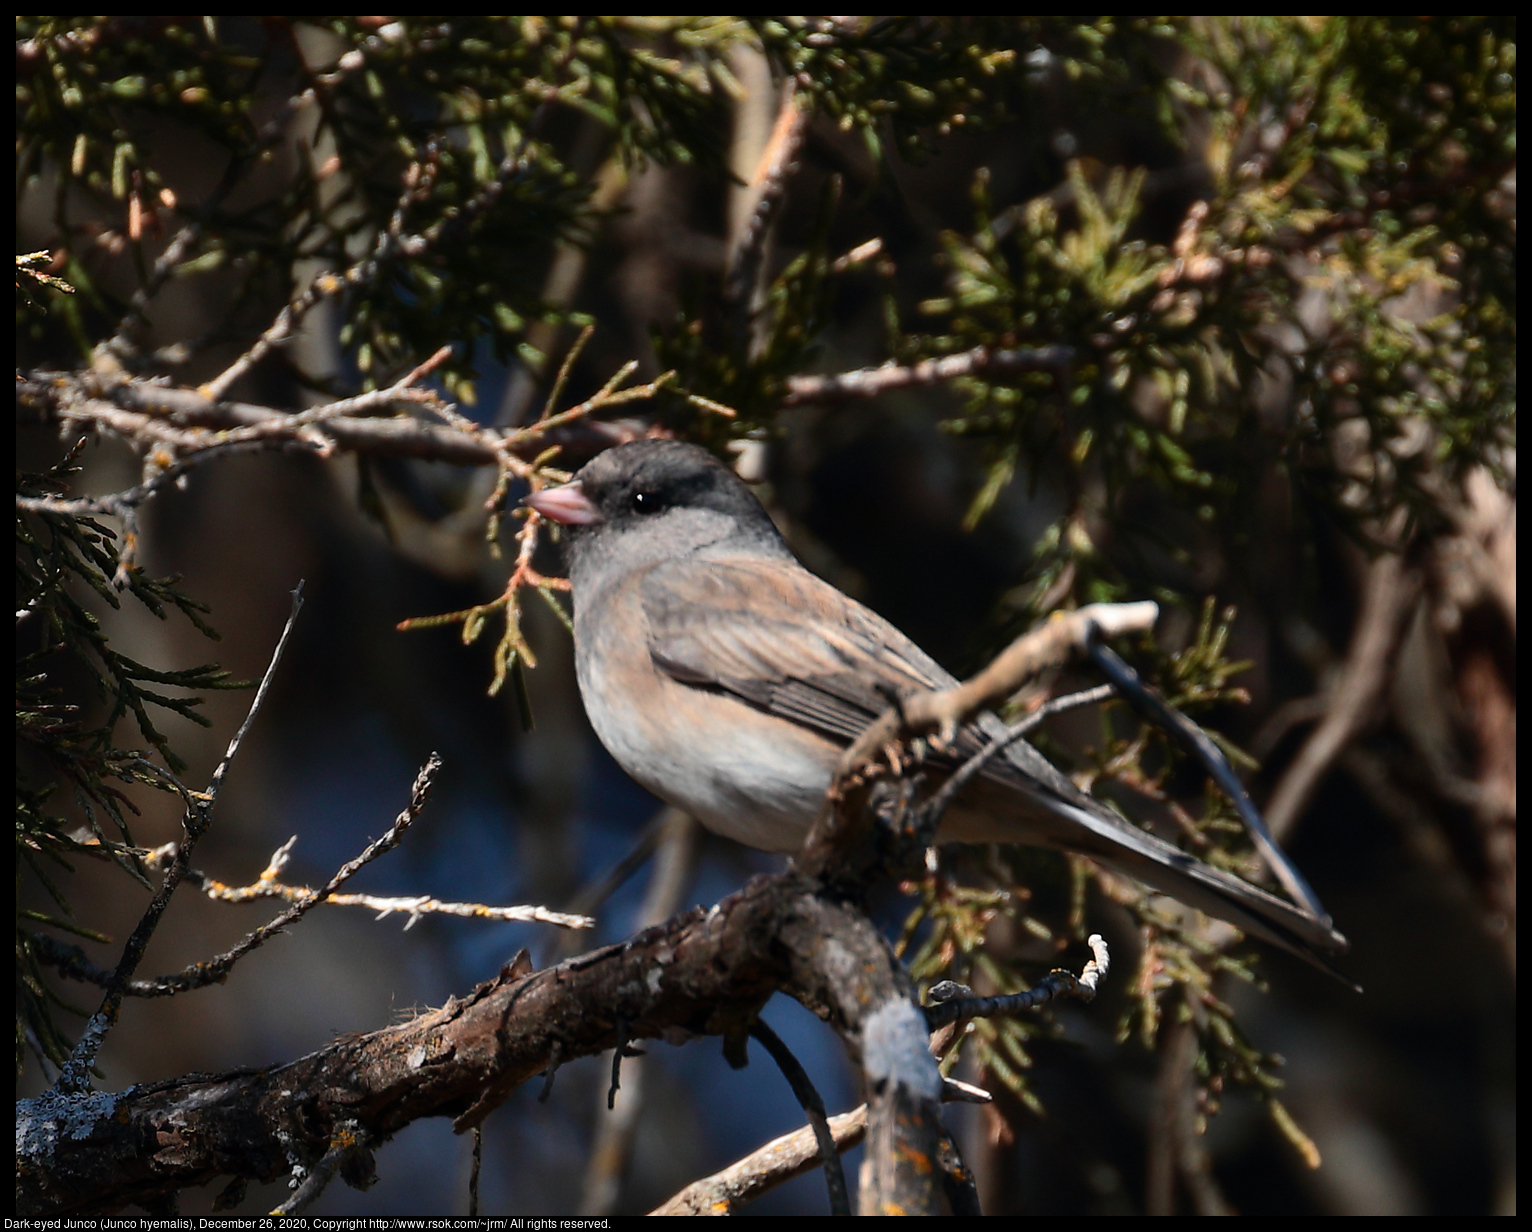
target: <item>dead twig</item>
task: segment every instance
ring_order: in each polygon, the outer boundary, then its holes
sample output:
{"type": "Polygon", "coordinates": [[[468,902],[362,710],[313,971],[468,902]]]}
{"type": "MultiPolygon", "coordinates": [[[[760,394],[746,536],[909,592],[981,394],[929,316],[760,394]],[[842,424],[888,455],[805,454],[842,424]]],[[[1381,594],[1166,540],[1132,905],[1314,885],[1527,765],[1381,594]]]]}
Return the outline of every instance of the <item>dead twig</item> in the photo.
{"type": "Polygon", "coordinates": [[[335,873],[322,889],[304,894],[286,911],[248,935],[230,950],[206,962],[195,964],[184,971],[166,978],[165,984],[174,986],[174,991],[221,981],[242,957],[302,918],[311,909],[329,898],[365,865],[398,846],[405,832],[422,811],[442,760],[434,752],[416,777],[409,802],[388,831],[335,873]]]}
{"type": "Polygon", "coordinates": [[[784,88],[774,129],[764,148],[750,184],[754,199],[747,219],[728,258],[723,286],[725,302],[730,305],[734,316],[737,337],[743,341],[759,305],[771,235],[785,200],[787,182],[797,166],[796,161],[807,119],[807,111],[797,102],[796,83],[789,79],[784,88]]]}
{"type": "Polygon", "coordinates": [[[1359,617],[1344,663],[1330,691],[1326,712],[1278,783],[1267,806],[1266,814],[1272,833],[1280,842],[1296,823],[1322,779],[1353,738],[1372,720],[1387,679],[1389,664],[1403,634],[1422,583],[1417,570],[1408,567],[1397,554],[1391,553],[1376,558],[1367,571],[1359,617]]]}
{"type": "MultiPolygon", "coordinates": [[[[819,1148],[814,1128],[804,1127],[773,1140],[722,1171],[693,1183],[653,1210],[650,1215],[730,1215],[741,1206],[773,1188],[820,1165],[819,1148]]],[[[863,1104],[850,1112],[829,1117],[828,1128],[838,1152],[845,1152],[863,1143],[867,1126],[867,1106],[863,1104]]]]}
{"type": "Polygon", "coordinates": [[[1066,970],[1057,969],[1042,978],[1034,988],[1020,993],[988,997],[955,997],[924,1007],[927,1026],[933,1032],[957,1020],[979,1017],[1012,1016],[1061,997],[1068,997],[1091,1001],[1110,968],[1110,952],[1101,934],[1092,934],[1086,941],[1093,954],[1078,977],[1066,970]]]}
{"type": "Polygon", "coordinates": [[[274,1208],[272,1215],[296,1215],[309,1207],[322,1193],[337,1171],[354,1168],[359,1157],[364,1161],[364,1171],[370,1173],[372,1169],[371,1154],[367,1147],[367,1137],[356,1122],[350,1121],[337,1127],[329,1147],[319,1161],[310,1167],[294,1163],[290,1185],[294,1191],[288,1199],[274,1208]]]}
{"type": "Polygon", "coordinates": [[[901,706],[893,706],[866,728],[841,758],[838,777],[843,778],[880,754],[884,747],[897,739],[937,731],[945,742],[951,740],[959,725],[974,714],[1003,700],[1044,669],[1062,664],[1097,636],[1111,637],[1152,628],[1159,611],[1156,604],[1146,601],[1127,604],[1094,604],[1072,612],[1056,613],[1047,623],[1017,639],[990,664],[967,681],[946,689],[923,692],[903,699],[901,706]]]}
{"type": "Polygon", "coordinates": [[[1064,345],[1035,348],[992,349],[983,346],[960,354],[924,360],[906,367],[892,363],[829,375],[789,377],[782,403],[786,408],[808,404],[829,405],[873,399],[893,390],[939,384],[963,378],[1002,379],[1038,372],[1057,373],[1068,368],[1074,357],[1074,350],[1064,345]]]}
{"type": "Polygon", "coordinates": [[[1039,726],[1048,718],[1081,706],[1107,700],[1116,693],[1115,686],[1108,684],[1052,699],[1007,729],[1004,735],[992,741],[955,771],[925,806],[925,815],[922,821],[922,832],[934,835],[946,810],[964,787],[992,761],[1015,742],[1039,726]]]}
{"type": "Polygon", "coordinates": [[[54,1085],[53,1092],[59,1096],[87,1092],[96,1055],[119,1015],[126,986],[130,982],[174,892],[185,875],[193,848],[208,828],[222,783],[268,692],[302,605],[302,580],[292,593],[292,608],[267,669],[244,720],[231,741],[210,782],[207,791],[195,797],[187,793],[182,842],[157,893],[130,936],[99,1010],[91,1018],[54,1085]]]}
{"type": "Polygon", "coordinates": [[[776,1063],[788,1082],[806,1115],[817,1144],[818,1158],[824,1170],[831,1215],[850,1217],[851,1212],[845,1178],[835,1139],[830,1127],[824,1102],[800,1063],[776,1033],[763,1020],[757,1020],[750,1029],[751,1036],[760,1042],[776,1063]]]}

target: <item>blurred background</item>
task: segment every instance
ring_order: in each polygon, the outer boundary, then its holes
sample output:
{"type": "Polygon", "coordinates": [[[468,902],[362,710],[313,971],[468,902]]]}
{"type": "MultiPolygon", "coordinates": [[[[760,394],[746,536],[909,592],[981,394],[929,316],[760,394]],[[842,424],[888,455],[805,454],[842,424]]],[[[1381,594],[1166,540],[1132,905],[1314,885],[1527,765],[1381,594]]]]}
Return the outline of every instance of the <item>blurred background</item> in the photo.
{"type": "MultiPolygon", "coordinates": [[[[1258,950],[1263,991],[1228,976],[1211,985],[1257,1054],[1280,1054],[1281,1103],[1324,1162],[1316,1169],[1255,1094],[1194,1082],[1188,1122],[1166,1089],[1181,992],[1139,966],[1140,922],[1106,894],[1087,895],[1083,930],[1106,933],[1117,965],[1096,1003],[1063,1007],[1029,1039],[1015,1089],[968,1061],[960,1075],[998,1091],[995,1108],[948,1111],[988,1213],[1490,1214],[1515,1212],[1514,24],[1465,19],[1148,24],[936,19],[506,19],[477,25],[269,20],[39,23],[19,27],[17,253],[46,249],[74,296],[39,289],[18,310],[19,369],[82,368],[199,200],[213,263],[164,283],[132,341],[138,369],[193,387],[224,370],[301,286],[364,255],[398,195],[401,133],[443,132],[439,192],[451,206],[527,133],[547,154],[459,248],[450,235],[415,268],[378,278],[309,312],[293,342],[237,384],[240,400],[292,411],[396,378],[446,339],[461,344],[441,384],[478,423],[510,427],[535,417],[581,328],[595,324],[563,395],[573,405],[629,362],[739,410],[732,423],[671,402],[629,404],[606,432],[571,437],[557,466],[655,424],[731,452],[805,562],[965,675],[1052,606],[1095,598],[1158,598],[1165,611],[1145,671],[1196,642],[1204,599],[1233,610],[1222,657],[1247,664],[1197,717],[1260,761],[1245,779],[1262,807],[1307,774],[1283,841],[1354,948],[1341,965],[1361,996],[1280,953],[1258,950]],[[1087,349],[1068,376],[907,385],[877,399],[793,404],[789,379],[990,346],[1087,349]],[[762,197],[777,191],[749,328],[730,334],[727,285],[762,197]],[[635,47],[698,72],[656,98],[612,67],[635,47]],[[782,147],[792,81],[802,115],[785,172],[764,167],[782,147]],[[548,104],[525,81],[592,83],[548,104]],[[1142,1005],[1162,993],[1166,1019],[1146,1044],[1142,1005]],[[1196,1144],[1164,1144],[1215,1106],[1196,1144]]],[[[143,508],[137,564],[209,606],[216,644],[183,620],[81,591],[118,653],[165,671],[215,661],[241,679],[261,678],[301,578],[307,606],[193,863],[227,885],[253,883],[276,846],[296,835],[288,882],[318,885],[389,826],[432,750],[445,763],[429,805],[400,849],[360,873],[350,890],[574,910],[645,837],[658,850],[594,908],[595,933],[432,917],[401,934],[402,918],[324,907],[238,964],[226,983],[170,999],[130,1000],[101,1055],[99,1089],[285,1060],[464,993],[525,945],[539,968],[731,891],[783,862],[666,819],[594,741],[575,688],[569,634],[542,602],[521,605],[531,660],[493,697],[495,627],[466,647],[456,625],[400,633],[399,622],[490,602],[511,567],[484,548],[489,469],[340,453],[327,459],[272,452],[213,461],[143,508]]],[[[508,1214],[638,1213],[803,1121],[786,1083],[758,1049],[738,1073],[703,1038],[626,1062],[616,1114],[606,1112],[607,1057],[565,1065],[545,1102],[523,1087],[485,1123],[481,1211],[508,1214]]],[[[312,1213],[463,1213],[471,1144],[436,1119],[416,1124],[379,1150],[374,1189],[329,1188],[312,1213]]],[[[274,909],[213,902],[188,888],[177,894],[139,973],[171,972],[229,947],[274,909]]],[[[1039,864],[1027,910],[1052,921],[1052,949],[997,916],[984,947],[1034,974],[1087,957],[1068,923],[1073,883],[1063,862],[1039,864]]],[[[80,943],[109,968],[150,895],[113,866],[79,858],[65,880],[76,923],[116,943],[80,943]]],[[[837,1038],[781,996],[764,1013],[838,1113],[861,1099],[837,1038]]],[[[154,720],[202,787],[249,706],[250,692],[211,692],[202,728],[170,714],[154,720]]],[[[141,480],[141,449],[94,432],[70,495],[118,492],[141,480]]],[[[1087,773],[1123,733],[1090,712],[1051,724],[1049,750],[1087,773]]],[[[44,471],[82,431],[24,410],[17,419],[18,471],[44,471]]],[[[133,841],[149,848],[181,836],[175,798],[134,789],[133,841]]],[[[1155,767],[1138,809],[1204,808],[1200,775],[1155,767]]],[[[759,1199],[750,1214],[822,1213],[823,1180],[814,1172],[759,1199]]],[[[98,723],[105,705],[80,666],[56,663],[52,683],[98,723]]],[[[19,1020],[19,1097],[52,1081],[19,1020]]],[[[55,913],[33,863],[18,864],[22,909],[55,913]]],[[[893,934],[916,900],[890,886],[875,907],[893,934]]],[[[48,972],[45,985],[87,1013],[97,991],[48,972]]],[[[23,742],[18,782],[36,788],[48,766],[23,742]]],[[[252,1187],[238,1211],[269,1211],[286,1190],[252,1187]]],[[[989,856],[968,852],[952,868],[995,879],[989,856]]],[[[46,636],[21,618],[17,653],[37,653],[46,636]]],[[[210,1211],[212,1189],[182,1195],[183,1214],[210,1211]]],[[[78,805],[59,791],[47,807],[78,827],[78,805]]],[[[560,575],[555,544],[534,563],[560,575]]],[[[53,1008],[71,1040],[83,1020],[53,1008]]]]}

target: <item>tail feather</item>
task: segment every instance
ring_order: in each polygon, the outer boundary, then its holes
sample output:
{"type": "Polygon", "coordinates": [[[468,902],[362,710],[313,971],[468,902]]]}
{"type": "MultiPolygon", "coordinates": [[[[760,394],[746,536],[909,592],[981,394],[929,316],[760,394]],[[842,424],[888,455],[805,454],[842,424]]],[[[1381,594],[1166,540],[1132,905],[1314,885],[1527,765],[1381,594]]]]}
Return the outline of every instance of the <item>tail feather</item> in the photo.
{"type": "Polygon", "coordinates": [[[1327,915],[1311,912],[1210,865],[1130,823],[1076,787],[1030,744],[1018,740],[1005,751],[1005,762],[986,772],[991,788],[1003,787],[1012,807],[997,809],[999,792],[985,790],[985,807],[971,810],[953,828],[953,837],[984,841],[1012,841],[1040,844],[1080,853],[1169,896],[1295,954],[1353,987],[1327,960],[1346,951],[1349,944],[1327,915]],[[976,819],[983,832],[973,831],[976,819]]]}

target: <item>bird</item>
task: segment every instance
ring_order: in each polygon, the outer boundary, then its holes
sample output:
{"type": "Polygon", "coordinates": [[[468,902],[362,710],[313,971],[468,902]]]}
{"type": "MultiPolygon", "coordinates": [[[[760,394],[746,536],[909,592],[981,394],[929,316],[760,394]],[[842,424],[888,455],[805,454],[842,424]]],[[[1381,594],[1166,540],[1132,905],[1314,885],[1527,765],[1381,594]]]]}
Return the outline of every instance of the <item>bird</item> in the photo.
{"type": "MultiPolygon", "coordinates": [[[[799,850],[823,805],[845,748],[900,695],[952,686],[956,679],[890,622],[812,573],[793,554],[763,505],[735,472],[700,446],[673,439],[647,438],[613,446],[584,464],[567,483],[534,491],[522,502],[559,527],[574,607],[574,654],[579,691],[595,734],[621,768],[658,798],[690,814],[706,828],[757,849],[788,853],[799,850]]],[[[943,814],[937,842],[1016,843],[1077,853],[1333,972],[1327,960],[1348,947],[1331,920],[1199,860],[1128,820],[1079,788],[1023,738],[994,755],[943,814]]],[[[950,766],[1006,734],[1000,718],[986,712],[960,730],[948,755],[950,766]]]]}

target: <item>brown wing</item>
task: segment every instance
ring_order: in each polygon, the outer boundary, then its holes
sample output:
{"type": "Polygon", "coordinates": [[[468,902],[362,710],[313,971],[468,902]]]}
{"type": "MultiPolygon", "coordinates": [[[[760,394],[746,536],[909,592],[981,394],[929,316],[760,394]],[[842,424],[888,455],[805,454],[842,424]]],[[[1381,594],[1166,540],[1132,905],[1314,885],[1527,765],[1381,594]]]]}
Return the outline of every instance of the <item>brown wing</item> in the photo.
{"type": "MultiPolygon", "coordinates": [[[[659,669],[682,683],[729,693],[766,712],[804,724],[840,743],[849,744],[901,694],[954,684],[955,679],[891,624],[803,569],[777,560],[734,559],[671,562],[652,571],[643,587],[643,606],[650,625],[650,655],[659,669]]],[[[1067,800],[1099,808],[1032,747],[1022,743],[989,767],[985,775],[1012,785],[1043,786],[1067,800]]],[[[963,730],[949,756],[935,758],[938,765],[970,756],[1005,728],[990,714],[963,730]]]]}
{"type": "Polygon", "coordinates": [[[775,560],[735,559],[672,562],[653,570],[643,584],[643,604],[649,627],[651,656],[658,668],[682,683],[729,693],[763,710],[803,724],[836,741],[848,744],[899,695],[952,683],[952,678],[891,625],[801,568],[775,560]]]}

